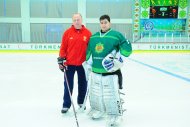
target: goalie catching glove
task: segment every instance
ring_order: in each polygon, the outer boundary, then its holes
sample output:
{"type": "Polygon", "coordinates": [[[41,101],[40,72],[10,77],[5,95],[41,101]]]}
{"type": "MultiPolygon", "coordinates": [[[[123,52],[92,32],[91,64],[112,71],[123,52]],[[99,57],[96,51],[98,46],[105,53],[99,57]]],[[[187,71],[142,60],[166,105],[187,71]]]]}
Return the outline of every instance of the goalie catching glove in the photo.
{"type": "Polygon", "coordinates": [[[59,67],[59,69],[63,72],[64,72],[66,68],[65,61],[66,63],[66,58],[64,58],[58,57],[57,60],[59,67]]]}
{"type": "Polygon", "coordinates": [[[121,52],[117,52],[117,54],[115,50],[113,51],[109,54],[103,59],[102,64],[104,68],[107,72],[114,72],[119,69],[123,66],[123,59],[120,53],[121,52]]]}

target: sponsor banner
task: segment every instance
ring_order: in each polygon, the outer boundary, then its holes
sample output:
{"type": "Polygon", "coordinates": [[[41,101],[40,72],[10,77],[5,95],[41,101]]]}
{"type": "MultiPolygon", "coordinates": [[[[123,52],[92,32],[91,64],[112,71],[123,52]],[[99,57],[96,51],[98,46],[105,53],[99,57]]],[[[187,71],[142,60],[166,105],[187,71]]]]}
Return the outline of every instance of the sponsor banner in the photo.
{"type": "MultiPolygon", "coordinates": [[[[133,50],[190,50],[190,43],[132,43],[133,50]]],[[[31,43],[25,44],[27,43],[23,44],[17,43],[18,44],[4,43],[0,43],[0,50],[59,50],[60,48],[60,44],[56,43],[51,43],[37,44],[31,43]]]]}
{"type": "Polygon", "coordinates": [[[35,43],[22,44],[18,43],[14,44],[8,43],[0,43],[0,50],[59,50],[60,48],[60,44],[56,43],[50,43],[36,44],[37,43],[33,44],[35,43]]]}
{"type": "Polygon", "coordinates": [[[190,43],[142,43],[144,44],[140,43],[132,43],[133,50],[190,50],[190,43]]]}

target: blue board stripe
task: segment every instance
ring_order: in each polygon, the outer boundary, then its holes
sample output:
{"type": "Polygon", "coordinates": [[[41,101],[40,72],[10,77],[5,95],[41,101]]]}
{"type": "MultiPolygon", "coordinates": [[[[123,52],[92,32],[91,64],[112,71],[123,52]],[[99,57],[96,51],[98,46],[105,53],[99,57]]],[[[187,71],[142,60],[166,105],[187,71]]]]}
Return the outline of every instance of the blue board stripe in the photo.
{"type": "Polygon", "coordinates": [[[171,72],[167,71],[157,67],[144,63],[134,59],[129,58],[129,60],[133,61],[140,64],[148,67],[156,70],[164,73],[175,77],[186,81],[189,82],[190,82],[190,78],[185,77],[171,72]]]}
{"type": "Polygon", "coordinates": [[[4,16],[6,16],[6,0],[4,0],[4,16]]]}

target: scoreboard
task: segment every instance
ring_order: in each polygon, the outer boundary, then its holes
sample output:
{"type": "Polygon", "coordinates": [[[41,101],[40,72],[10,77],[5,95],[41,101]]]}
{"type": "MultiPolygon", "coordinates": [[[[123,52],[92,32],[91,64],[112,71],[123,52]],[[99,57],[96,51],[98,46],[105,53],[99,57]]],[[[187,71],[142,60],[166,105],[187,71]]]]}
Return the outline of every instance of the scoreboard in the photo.
{"type": "Polygon", "coordinates": [[[178,18],[178,6],[150,6],[150,11],[149,18],[178,18]]]}
{"type": "Polygon", "coordinates": [[[140,0],[141,2],[141,9],[140,26],[140,30],[143,36],[144,35],[149,35],[153,36],[155,33],[156,37],[158,34],[160,37],[162,32],[162,35],[169,34],[183,34],[187,27],[187,25],[186,25],[189,21],[187,17],[188,13],[188,3],[190,0],[140,0]]]}

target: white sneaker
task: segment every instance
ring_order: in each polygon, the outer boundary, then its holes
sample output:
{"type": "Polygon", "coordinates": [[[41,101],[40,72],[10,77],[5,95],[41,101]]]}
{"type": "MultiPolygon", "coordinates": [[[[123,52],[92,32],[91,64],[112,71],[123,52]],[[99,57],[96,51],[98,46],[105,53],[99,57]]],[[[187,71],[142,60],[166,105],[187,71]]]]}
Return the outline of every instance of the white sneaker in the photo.
{"type": "Polygon", "coordinates": [[[83,112],[86,110],[86,106],[83,106],[83,104],[79,104],[78,103],[79,107],[77,111],[78,113],[83,112]]]}

